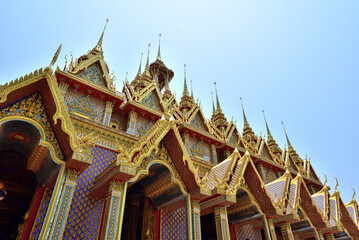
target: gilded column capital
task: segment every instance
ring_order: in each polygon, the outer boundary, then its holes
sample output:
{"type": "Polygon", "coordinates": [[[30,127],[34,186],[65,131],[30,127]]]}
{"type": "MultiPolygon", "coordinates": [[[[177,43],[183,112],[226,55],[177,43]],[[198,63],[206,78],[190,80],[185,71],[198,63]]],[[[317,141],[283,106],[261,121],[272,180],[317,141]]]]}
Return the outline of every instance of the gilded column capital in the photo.
{"type": "Polygon", "coordinates": [[[284,240],[294,240],[294,238],[291,227],[290,223],[282,223],[281,226],[281,230],[284,240]]]}
{"type": "Polygon", "coordinates": [[[228,221],[227,212],[227,208],[225,207],[217,207],[214,209],[214,213],[216,225],[217,239],[220,240],[230,240],[230,234],[228,221]]]}
{"type": "Polygon", "coordinates": [[[75,170],[69,169],[67,169],[65,173],[65,182],[68,181],[77,182],[78,178],[80,174],[81,173],[75,170]]]}
{"type": "Polygon", "coordinates": [[[200,204],[199,200],[191,199],[191,210],[193,230],[192,233],[193,231],[194,240],[200,240],[201,238],[201,230],[200,211],[200,204]]]}

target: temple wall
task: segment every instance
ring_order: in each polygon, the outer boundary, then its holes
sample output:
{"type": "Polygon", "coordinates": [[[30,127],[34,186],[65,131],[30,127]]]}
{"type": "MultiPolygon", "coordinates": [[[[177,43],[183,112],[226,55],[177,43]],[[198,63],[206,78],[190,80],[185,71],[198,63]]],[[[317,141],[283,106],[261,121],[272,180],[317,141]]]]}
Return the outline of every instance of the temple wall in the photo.
{"type": "Polygon", "coordinates": [[[247,225],[241,226],[235,225],[236,239],[239,240],[244,240],[248,239],[253,240],[262,240],[261,231],[258,229],[254,229],[251,224],[249,224],[247,225]]]}
{"type": "Polygon", "coordinates": [[[161,240],[167,240],[180,239],[184,240],[187,239],[187,228],[186,213],[186,209],[187,208],[183,207],[173,211],[169,211],[163,210],[161,212],[160,235],[161,240]]]}
{"type": "Polygon", "coordinates": [[[98,147],[95,147],[92,151],[93,159],[93,163],[80,175],[68,216],[67,223],[64,232],[63,239],[97,239],[102,218],[104,203],[102,199],[89,196],[89,192],[93,185],[95,179],[110,163],[116,159],[116,153],[112,151],[98,147]]]}
{"type": "MultiPolygon", "coordinates": [[[[97,116],[94,120],[95,122],[102,123],[104,114],[105,106],[106,103],[103,101],[94,97],[90,96],[90,99],[96,110],[97,116]]],[[[68,107],[68,104],[73,103],[76,99],[80,99],[85,97],[88,96],[84,93],[76,90],[72,88],[69,88],[66,93],[64,97],[64,101],[67,107],[68,107]]]]}

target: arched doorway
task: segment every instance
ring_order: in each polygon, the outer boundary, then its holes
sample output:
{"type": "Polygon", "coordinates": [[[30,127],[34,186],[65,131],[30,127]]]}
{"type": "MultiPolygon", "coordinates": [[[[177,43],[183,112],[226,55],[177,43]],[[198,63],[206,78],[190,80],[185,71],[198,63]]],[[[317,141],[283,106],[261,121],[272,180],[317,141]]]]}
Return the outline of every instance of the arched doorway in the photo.
{"type": "MultiPolygon", "coordinates": [[[[0,239],[16,239],[19,233],[18,229],[22,227],[26,223],[29,213],[28,211],[31,207],[31,203],[34,198],[34,194],[39,186],[48,183],[51,178],[56,172],[58,168],[57,164],[52,161],[50,152],[47,148],[40,145],[42,137],[41,132],[32,124],[23,120],[4,120],[0,125],[0,181],[5,184],[7,191],[7,196],[0,203],[0,239]]],[[[20,229],[20,233],[24,230],[20,229]]]]}
{"type": "Polygon", "coordinates": [[[172,174],[167,165],[158,161],[153,161],[148,168],[148,174],[143,174],[133,181],[128,183],[125,208],[122,234],[121,239],[127,240],[140,239],[165,239],[187,239],[188,226],[187,219],[187,196],[178,184],[172,179],[172,174]]]}

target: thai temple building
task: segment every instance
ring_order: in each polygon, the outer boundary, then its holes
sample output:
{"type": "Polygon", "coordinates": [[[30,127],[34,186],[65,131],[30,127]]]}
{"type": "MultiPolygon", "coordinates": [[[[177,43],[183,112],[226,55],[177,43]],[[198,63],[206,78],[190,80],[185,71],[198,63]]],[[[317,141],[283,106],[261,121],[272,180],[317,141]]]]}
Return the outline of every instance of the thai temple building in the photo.
{"type": "Polygon", "coordinates": [[[65,62],[64,67],[54,67],[61,49],[60,45],[49,65],[0,86],[0,239],[62,239],[66,240],[75,239],[170,240],[174,239],[203,240],[249,240],[359,239],[359,225],[358,205],[355,199],[346,204],[342,200],[337,186],[332,190],[319,179],[309,160],[298,155],[285,132],[287,147],[279,147],[265,119],[256,120],[266,125],[266,137],[254,133],[246,116],[243,106],[243,126],[237,126],[234,120],[229,121],[221,108],[220,97],[215,90],[212,117],[204,116],[200,104],[194,100],[193,91],[187,87],[186,72],[183,80],[184,88],[180,99],[176,99],[170,88],[174,73],[165,63],[158,46],[157,58],[153,62],[148,53],[145,65],[139,64],[137,75],[125,81],[122,89],[115,89],[115,79],[105,60],[102,46],[105,29],[98,42],[88,53],[65,62]]]}

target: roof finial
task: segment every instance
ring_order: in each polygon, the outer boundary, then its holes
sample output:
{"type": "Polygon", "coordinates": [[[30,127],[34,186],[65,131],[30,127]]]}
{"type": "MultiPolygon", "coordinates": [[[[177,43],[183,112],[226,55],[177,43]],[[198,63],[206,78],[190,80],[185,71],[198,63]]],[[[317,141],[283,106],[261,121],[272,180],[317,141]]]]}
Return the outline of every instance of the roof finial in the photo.
{"type": "Polygon", "coordinates": [[[55,63],[56,62],[61,50],[62,46],[62,45],[61,43],[54,55],[52,60],[49,65],[49,67],[48,65],[45,69],[45,72],[47,72],[51,75],[53,71],[53,67],[55,63]]]}
{"type": "Polygon", "coordinates": [[[354,201],[354,198],[356,194],[355,190],[352,186],[351,188],[353,189],[353,194],[352,198],[354,201]]]}
{"type": "Polygon", "coordinates": [[[337,189],[339,185],[338,180],[334,175],[333,177],[335,178],[336,182],[335,191],[338,191],[338,189],[337,189]]]}
{"type": "Polygon", "coordinates": [[[188,90],[186,80],[186,64],[184,64],[184,88],[183,95],[188,95],[188,90]]]}
{"type": "Polygon", "coordinates": [[[148,52],[146,66],[146,70],[149,70],[149,62],[150,48],[151,44],[149,42],[148,47],[148,52]]]}
{"type": "Polygon", "coordinates": [[[243,105],[242,98],[241,96],[240,99],[243,113],[244,122],[245,126],[247,124],[249,124],[246,117],[243,105]]]}
{"type": "Polygon", "coordinates": [[[191,94],[192,100],[194,96],[193,97],[193,92],[192,79],[191,82],[191,94]]]}
{"type": "Polygon", "coordinates": [[[221,109],[218,97],[217,88],[216,86],[216,82],[214,82],[216,94],[216,97],[217,109],[221,109]]]}
{"type": "Polygon", "coordinates": [[[264,118],[266,126],[268,138],[272,137],[271,133],[267,124],[266,117],[263,109],[262,111],[264,118]]]}
{"type": "Polygon", "coordinates": [[[98,45],[96,46],[101,48],[102,47],[102,43],[105,30],[107,26],[107,24],[109,21],[108,17],[106,20],[106,21],[103,31],[99,40],[97,44],[98,45]]]}
{"type": "Polygon", "coordinates": [[[327,175],[324,173],[323,173],[325,177],[325,180],[323,184],[325,186],[327,182],[327,175]]]}
{"type": "Polygon", "coordinates": [[[142,74],[141,73],[141,69],[142,61],[143,53],[142,51],[141,55],[139,67],[138,71],[138,75],[142,74]]]}
{"type": "Polygon", "coordinates": [[[215,108],[213,95],[213,91],[211,91],[212,98],[213,112],[214,113],[215,112],[215,108]]]}
{"type": "Polygon", "coordinates": [[[162,36],[160,32],[159,34],[159,44],[158,51],[157,60],[161,60],[160,47],[161,40],[161,36],[162,36]]]}
{"type": "Polygon", "coordinates": [[[284,123],[282,120],[281,122],[283,126],[284,132],[285,130],[286,140],[287,138],[288,147],[291,147],[291,144],[287,135],[286,130],[284,124],[284,123]]]}

